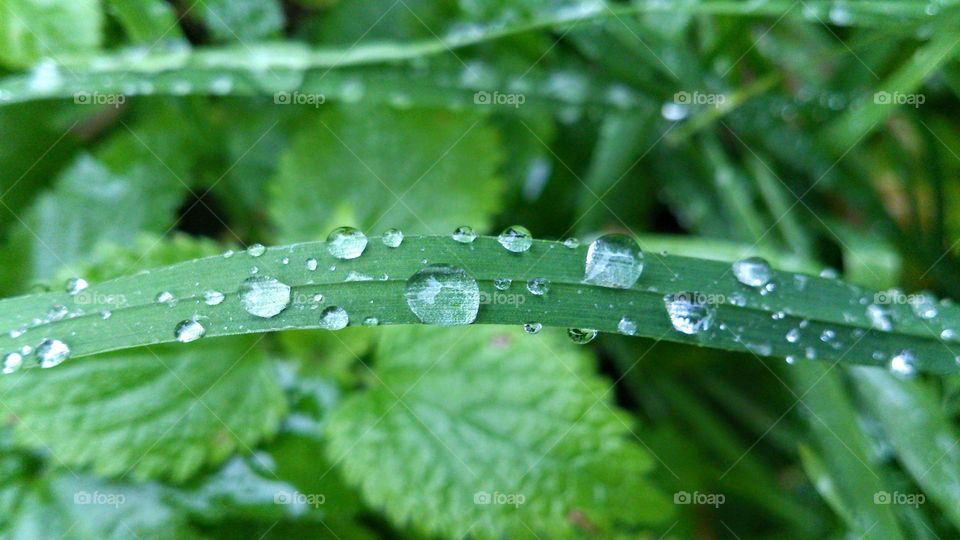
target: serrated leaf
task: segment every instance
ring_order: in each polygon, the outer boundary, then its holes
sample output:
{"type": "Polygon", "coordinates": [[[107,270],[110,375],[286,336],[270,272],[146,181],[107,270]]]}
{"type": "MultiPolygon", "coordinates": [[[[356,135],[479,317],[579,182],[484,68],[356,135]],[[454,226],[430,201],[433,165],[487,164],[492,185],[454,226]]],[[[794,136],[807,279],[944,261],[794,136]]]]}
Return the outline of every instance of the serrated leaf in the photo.
{"type": "Polygon", "coordinates": [[[0,5],[0,63],[18,67],[29,66],[41,58],[56,58],[65,54],[88,51],[97,48],[101,44],[103,19],[100,3],[96,0],[4,0],[0,5]]]}
{"type": "Polygon", "coordinates": [[[411,328],[385,330],[377,355],[376,374],[368,391],[348,399],[333,413],[328,428],[331,458],[342,463],[347,479],[360,486],[366,499],[401,525],[411,522],[429,533],[480,538],[527,537],[540,533],[552,538],[573,537],[584,528],[610,532],[620,526],[639,526],[661,520],[671,512],[668,502],[643,477],[652,465],[649,456],[629,436],[628,417],[612,405],[606,383],[596,376],[589,356],[552,332],[529,337],[516,328],[429,329],[411,328]]]}
{"type": "Polygon", "coordinates": [[[299,240],[322,238],[335,225],[349,225],[380,230],[393,227],[416,233],[444,234],[467,222],[485,230],[498,207],[502,185],[495,173],[502,156],[495,132],[484,124],[482,116],[424,109],[399,110],[376,108],[344,107],[323,113],[297,135],[282,159],[278,175],[271,186],[270,213],[282,239],[299,240]],[[433,211],[439,193],[443,195],[445,213],[433,211]]]}

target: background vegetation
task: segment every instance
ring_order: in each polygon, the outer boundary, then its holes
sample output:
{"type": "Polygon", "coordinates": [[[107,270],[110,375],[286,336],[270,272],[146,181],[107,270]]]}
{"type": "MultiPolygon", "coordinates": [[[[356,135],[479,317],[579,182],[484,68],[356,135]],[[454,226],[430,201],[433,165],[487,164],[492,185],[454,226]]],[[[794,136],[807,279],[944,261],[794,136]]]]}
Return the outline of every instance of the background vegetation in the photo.
{"type": "MultiPolygon", "coordinates": [[[[778,269],[815,275],[832,267],[849,282],[878,291],[956,315],[946,298],[959,296],[960,125],[955,121],[960,89],[960,8],[955,1],[795,1],[405,0],[0,0],[0,295],[62,289],[65,278],[82,276],[92,283],[252,245],[322,240],[334,226],[354,225],[376,236],[394,226],[408,235],[447,234],[462,224],[488,234],[520,222],[540,238],[590,240],[603,231],[632,234],[645,250],[723,261],[762,254],[778,269]]],[[[26,369],[0,377],[0,536],[12,538],[376,538],[951,538],[960,534],[959,378],[853,365],[841,349],[830,361],[774,358],[761,347],[738,353],[610,333],[579,347],[554,327],[530,336],[515,326],[399,327],[288,331],[137,348],[72,360],[52,370],[26,369]]],[[[958,357],[955,317],[936,321],[937,354],[958,357]]],[[[752,329],[781,343],[773,300],[769,325],[752,329]]],[[[897,336],[869,335],[895,349],[897,336]]]]}

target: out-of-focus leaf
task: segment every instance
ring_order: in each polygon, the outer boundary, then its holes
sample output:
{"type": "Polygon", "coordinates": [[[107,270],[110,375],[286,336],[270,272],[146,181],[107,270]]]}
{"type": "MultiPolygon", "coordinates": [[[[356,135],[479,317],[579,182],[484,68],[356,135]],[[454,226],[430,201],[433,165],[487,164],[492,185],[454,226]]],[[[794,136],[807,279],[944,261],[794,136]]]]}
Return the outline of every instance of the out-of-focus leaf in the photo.
{"type": "Polygon", "coordinates": [[[224,42],[238,42],[242,44],[268,38],[278,33],[284,25],[284,18],[281,4],[276,0],[205,0],[194,7],[202,16],[204,22],[214,40],[224,42]]]}
{"type": "Polygon", "coordinates": [[[182,43],[184,37],[175,11],[172,5],[163,0],[108,0],[107,6],[111,14],[118,19],[131,42],[136,43],[142,43],[152,47],[163,41],[182,43]]]}
{"type": "Polygon", "coordinates": [[[4,0],[0,5],[0,63],[16,67],[30,66],[42,58],[57,58],[62,55],[93,50],[100,46],[102,39],[103,16],[100,3],[96,0],[4,0]]]}

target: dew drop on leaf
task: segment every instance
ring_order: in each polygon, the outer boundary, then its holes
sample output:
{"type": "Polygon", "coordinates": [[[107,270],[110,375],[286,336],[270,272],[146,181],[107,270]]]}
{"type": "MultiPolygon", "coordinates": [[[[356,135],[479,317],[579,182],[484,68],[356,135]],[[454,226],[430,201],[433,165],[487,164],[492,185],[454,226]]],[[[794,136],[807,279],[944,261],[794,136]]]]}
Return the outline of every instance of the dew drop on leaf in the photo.
{"type": "Polygon", "coordinates": [[[498,242],[507,250],[514,253],[521,253],[529,250],[533,243],[533,239],[532,235],[528,229],[519,225],[515,225],[506,228],[498,237],[498,242]]]}
{"type": "Polygon", "coordinates": [[[618,323],[618,331],[623,334],[631,336],[636,335],[638,328],[637,322],[628,317],[623,316],[618,323]]]}
{"type": "Polygon", "coordinates": [[[287,285],[274,278],[265,276],[257,276],[248,278],[241,283],[238,293],[242,307],[252,315],[263,318],[271,318],[282,312],[289,306],[291,299],[291,288],[287,285]]]}
{"type": "Polygon", "coordinates": [[[796,343],[800,338],[800,330],[797,328],[791,328],[787,333],[785,337],[789,343],[796,343]]]}
{"type": "Polygon", "coordinates": [[[768,262],[762,258],[758,257],[749,257],[735,262],[732,266],[732,271],[737,280],[741,283],[750,287],[757,288],[766,286],[771,280],[773,276],[772,270],[768,262]]]}
{"type": "Polygon", "coordinates": [[[580,242],[578,238],[571,237],[564,240],[563,243],[564,246],[570,249],[574,249],[580,246],[580,242]]]}
{"type": "Polygon", "coordinates": [[[47,317],[46,317],[48,321],[57,321],[61,320],[66,317],[69,313],[69,309],[62,305],[57,304],[52,306],[47,313],[47,317]]]}
{"type": "Polygon", "coordinates": [[[336,258],[345,260],[354,259],[360,256],[366,248],[368,240],[365,234],[356,228],[350,227],[339,227],[331,232],[327,238],[327,248],[329,253],[336,258]]]}
{"type": "Polygon", "coordinates": [[[530,293],[537,296],[543,296],[549,292],[550,284],[548,279],[540,277],[542,278],[536,278],[530,279],[527,283],[527,288],[530,293]]]}
{"type": "Polygon", "coordinates": [[[215,306],[220,304],[225,300],[224,294],[218,291],[212,290],[206,290],[203,294],[205,304],[211,306],[215,306]]]}
{"type": "Polygon", "coordinates": [[[494,285],[497,290],[504,291],[510,288],[512,284],[512,280],[508,278],[498,278],[494,280],[494,285]]]}
{"type": "Polygon", "coordinates": [[[379,325],[379,319],[373,316],[369,316],[364,318],[362,322],[363,326],[375,326],[379,325]]]}
{"type": "Polygon", "coordinates": [[[672,325],[676,330],[684,334],[693,335],[708,330],[714,321],[715,310],[702,299],[703,295],[693,292],[683,292],[675,294],[666,294],[663,299],[666,310],[672,325]]]}
{"type": "Polygon", "coordinates": [[[891,358],[889,365],[890,371],[895,375],[902,377],[910,377],[914,375],[916,371],[916,363],[915,358],[912,352],[908,350],[903,350],[891,358]]]}
{"type": "Polygon", "coordinates": [[[36,352],[38,363],[41,368],[51,368],[60,364],[69,358],[71,351],[69,347],[62,341],[55,339],[46,339],[37,347],[36,352]]]}
{"type": "Polygon", "coordinates": [[[589,246],[586,257],[583,282],[604,287],[625,289],[633,286],[639,278],[644,268],[643,253],[633,238],[620,234],[609,234],[596,239],[589,246]]]}
{"type": "Polygon", "coordinates": [[[881,331],[888,332],[893,329],[893,323],[890,312],[887,308],[876,304],[871,304],[866,309],[866,314],[873,328],[881,331]]]}
{"type": "Polygon", "coordinates": [[[23,361],[23,356],[17,352],[13,352],[5,355],[2,362],[2,373],[9,374],[17,371],[22,367],[23,361]]]}
{"type": "Polygon", "coordinates": [[[925,293],[910,296],[910,304],[912,309],[916,316],[922,319],[929,320],[935,318],[938,314],[938,308],[935,299],[932,294],[925,293]]]}
{"type": "Polygon", "coordinates": [[[324,329],[335,331],[345,328],[349,322],[349,316],[344,308],[337,306],[330,306],[322,311],[320,317],[320,327],[324,329]]]}
{"type": "Polygon", "coordinates": [[[839,272],[835,269],[829,267],[824,269],[819,273],[819,277],[826,279],[839,279],[839,272]]]}
{"type": "Polygon", "coordinates": [[[265,253],[266,249],[262,244],[256,243],[249,246],[246,251],[250,256],[255,257],[259,257],[265,253]]]}
{"type": "Polygon", "coordinates": [[[65,284],[65,288],[68,294],[75,295],[84,290],[88,288],[89,284],[84,278],[74,277],[67,280],[65,284]]]}
{"type": "Polygon", "coordinates": [[[177,324],[175,328],[175,336],[176,340],[182,343],[187,343],[192,342],[204,337],[206,330],[201,323],[195,320],[184,320],[177,324]]]}
{"type": "Polygon", "coordinates": [[[381,238],[382,243],[389,248],[398,248],[402,243],[405,235],[398,229],[392,228],[384,232],[381,238]]]}
{"type": "Polygon", "coordinates": [[[469,226],[460,226],[455,229],[451,236],[452,239],[460,243],[468,244],[473,242],[478,236],[474,229],[469,226]]]}
{"type": "Polygon", "coordinates": [[[444,326],[473,324],[479,311],[480,297],[479,287],[475,279],[460,267],[443,264],[435,264],[423,268],[410,277],[406,283],[405,296],[408,306],[416,317],[423,323],[444,326]]]}
{"type": "Polygon", "coordinates": [[[170,307],[175,306],[177,302],[176,298],[173,294],[168,291],[162,291],[156,295],[155,300],[156,303],[166,305],[170,307]]]}
{"type": "Polygon", "coordinates": [[[576,344],[586,344],[592,341],[598,334],[597,330],[591,329],[569,328],[567,332],[569,338],[576,344]]]}
{"type": "Polygon", "coordinates": [[[308,258],[306,261],[306,267],[308,271],[316,271],[318,267],[318,263],[317,259],[313,258],[308,258]]]}
{"type": "Polygon", "coordinates": [[[531,322],[529,323],[525,323],[523,326],[524,331],[528,334],[538,334],[542,329],[542,324],[535,322],[531,322]]]}

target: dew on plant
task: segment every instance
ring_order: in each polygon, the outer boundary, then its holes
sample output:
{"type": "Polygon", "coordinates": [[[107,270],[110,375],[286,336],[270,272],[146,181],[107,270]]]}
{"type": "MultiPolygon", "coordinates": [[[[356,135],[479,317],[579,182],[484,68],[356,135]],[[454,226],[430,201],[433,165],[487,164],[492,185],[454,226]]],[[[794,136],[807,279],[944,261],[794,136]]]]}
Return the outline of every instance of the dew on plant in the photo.
{"type": "Polygon", "coordinates": [[[221,304],[225,298],[224,294],[218,291],[214,290],[205,290],[203,294],[204,303],[209,306],[215,306],[221,304]]]}
{"type": "Polygon", "coordinates": [[[100,316],[102,320],[106,320],[112,317],[112,312],[109,310],[104,310],[100,312],[100,316]]]}
{"type": "Polygon", "coordinates": [[[224,259],[228,259],[233,257],[235,253],[232,249],[229,249],[225,251],[222,255],[224,259]]]}
{"type": "Polygon", "coordinates": [[[316,271],[318,267],[318,260],[314,258],[308,258],[305,263],[307,271],[316,271]]]}
{"type": "Polygon", "coordinates": [[[758,257],[749,257],[735,262],[732,266],[732,271],[737,280],[743,284],[753,288],[761,288],[767,286],[771,281],[773,277],[773,272],[768,262],[762,258],[758,257]]]}
{"type": "Polygon", "coordinates": [[[566,333],[573,343],[581,345],[586,344],[592,341],[596,338],[598,331],[594,329],[573,328],[569,328],[566,333]]]}
{"type": "Polygon", "coordinates": [[[391,228],[384,232],[381,238],[382,243],[389,248],[396,248],[400,246],[404,239],[404,235],[400,229],[391,228]]]}
{"type": "Polygon", "coordinates": [[[361,273],[354,270],[351,270],[347,275],[344,280],[346,282],[351,282],[370,281],[375,280],[373,276],[361,273]]]}
{"type": "Polygon", "coordinates": [[[785,339],[790,343],[796,343],[800,340],[801,334],[799,328],[791,328],[786,334],[785,339]]]}
{"type": "Polygon", "coordinates": [[[10,374],[19,370],[23,364],[23,355],[18,352],[12,352],[5,355],[2,362],[2,374],[10,374]]]}
{"type": "Polygon", "coordinates": [[[67,293],[71,295],[76,295],[89,287],[89,283],[85,279],[78,277],[74,277],[67,280],[65,284],[65,288],[67,293]]]}
{"type": "Polygon", "coordinates": [[[638,329],[638,325],[636,321],[631,318],[624,316],[619,320],[618,325],[618,331],[623,334],[631,336],[636,335],[638,329]]]}
{"type": "Polygon", "coordinates": [[[532,294],[536,296],[542,296],[548,293],[550,288],[549,280],[539,277],[528,280],[527,285],[527,290],[532,294]]]}
{"type": "Polygon", "coordinates": [[[940,338],[944,340],[955,340],[957,336],[956,332],[952,329],[943,329],[940,333],[940,338]]]}
{"type": "Polygon", "coordinates": [[[715,317],[715,309],[705,302],[703,295],[693,292],[683,292],[674,294],[668,294],[663,297],[664,305],[672,325],[677,331],[689,335],[694,335],[710,329],[715,317]]]}
{"type": "Polygon", "coordinates": [[[174,334],[177,341],[183,343],[193,342],[205,336],[206,330],[202,324],[195,320],[184,320],[177,324],[174,331],[174,334]]]}
{"type": "Polygon", "coordinates": [[[44,368],[52,368],[66,361],[71,356],[71,351],[68,345],[57,339],[45,339],[37,348],[35,352],[39,367],[44,368]]]}
{"type": "Polygon", "coordinates": [[[347,312],[344,308],[337,306],[329,306],[321,312],[319,326],[324,329],[331,330],[339,330],[348,326],[349,322],[349,317],[347,312]]]}
{"type": "Polygon", "coordinates": [[[281,262],[282,265],[289,265],[290,260],[289,257],[283,257],[280,262],[281,262]]]}
{"type": "Polygon", "coordinates": [[[508,278],[496,278],[494,281],[494,286],[497,290],[504,291],[509,289],[512,284],[512,280],[508,278]]]}
{"type": "Polygon", "coordinates": [[[836,269],[827,267],[820,271],[819,276],[822,278],[835,280],[839,278],[839,273],[836,269]]]}
{"type": "Polygon", "coordinates": [[[891,358],[888,365],[891,373],[900,377],[910,377],[914,375],[916,371],[916,360],[914,354],[908,350],[903,350],[891,358]]]}
{"type": "Polygon", "coordinates": [[[932,294],[926,293],[921,293],[910,296],[910,305],[915,315],[921,319],[928,320],[936,318],[938,314],[938,308],[936,299],[932,294]]]}
{"type": "Polygon", "coordinates": [[[538,334],[542,329],[542,324],[535,322],[524,323],[523,327],[524,331],[528,334],[538,334]]]}
{"type": "Polygon", "coordinates": [[[420,321],[427,324],[446,326],[472,324],[475,320],[479,311],[480,293],[477,281],[461,267],[445,264],[434,264],[421,269],[410,277],[406,283],[405,296],[409,308],[420,321]]]}
{"type": "Polygon", "coordinates": [[[890,332],[893,328],[893,320],[889,309],[883,306],[875,304],[871,304],[866,309],[866,315],[873,328],[885,332],[890,332]]]}
{"type": "Polygon", "coordinates": [[[69,313],[68,307],[58,304],[52,306],[48,311],[46,316],[46,320],[51,322],[54,321],[58,321],[64,319],[69,313]]]}
{"type": "Polygon", "coordinates": [[[468,244],[473,242],[478,236],[474,229],[469,226],[460,226],[455,229],[451,236],[452,239],[460,243],[468,244]]]}
{"type": "Polygon", "coordinates": [[[314,302],[318,303],[322,303],[325,299],[324,295],[320,293],[315,293],[312,298],[314,302]]]}
{"type": "Polygon", "coordinates": [[[368,240],[365,234],[356,228],[350,227],[340,227],[333,230],[327,237],[327,248],[329,253],[337,259],[348,260],[360,257],[367,245],[368,240]]]}
{"type": "Polygon", "coordinates": [[[176,305],[177,301],[176,297],[172,293],[168,291],[160,291],[155,297],[155,303],[172,307],[176,305]]]}
{"type": "Polygon", "coordinates": [[[247,248],[246,252],[252,257],[260,257],[265,253],[266,249],[264,245],[258,243],[254,243],[247,248]]]}
{"type": "Polygon", "coordinates": [[[238,294],[242,307],[252,315],[263,318],[271,318],[282,312],[291,304],[291,290],[290,286],[274,278],[266,276],[255,276],[246,279],[241,283],[238,294]]]}
{"type": "Polygon", "coordinates": [[[519,225],[515,225],[506,228],[498,237],[498,242],[507,250],[514,253],[520,253],[525,252],[530,249],[533,243],[533,239],[532,235],[528,229],[519,225]]]}
{"type": "Polygon", "coordinates": [[[589,245],[585,260],[583,282],[603,287],[627,289],[633,286],[638,280],[644,268],[644,255],[634,239],[628,236],[619,234],[609,234],[598,238],[589,245]]]}
{"type": "Polygon", "coordinates": [[[362,324],[364,326],[375,326],[379,325],[380,322],[378,318],[373,316],[368,316],[363,319],[362,324]]]}
{"type": "Polygon", "coordinates": [[[579,239],[574,237],[570,237],[563,240],[563,245],[567,248],[571,249],[575,249],[579,247],[580,243],[579,239]]]}

